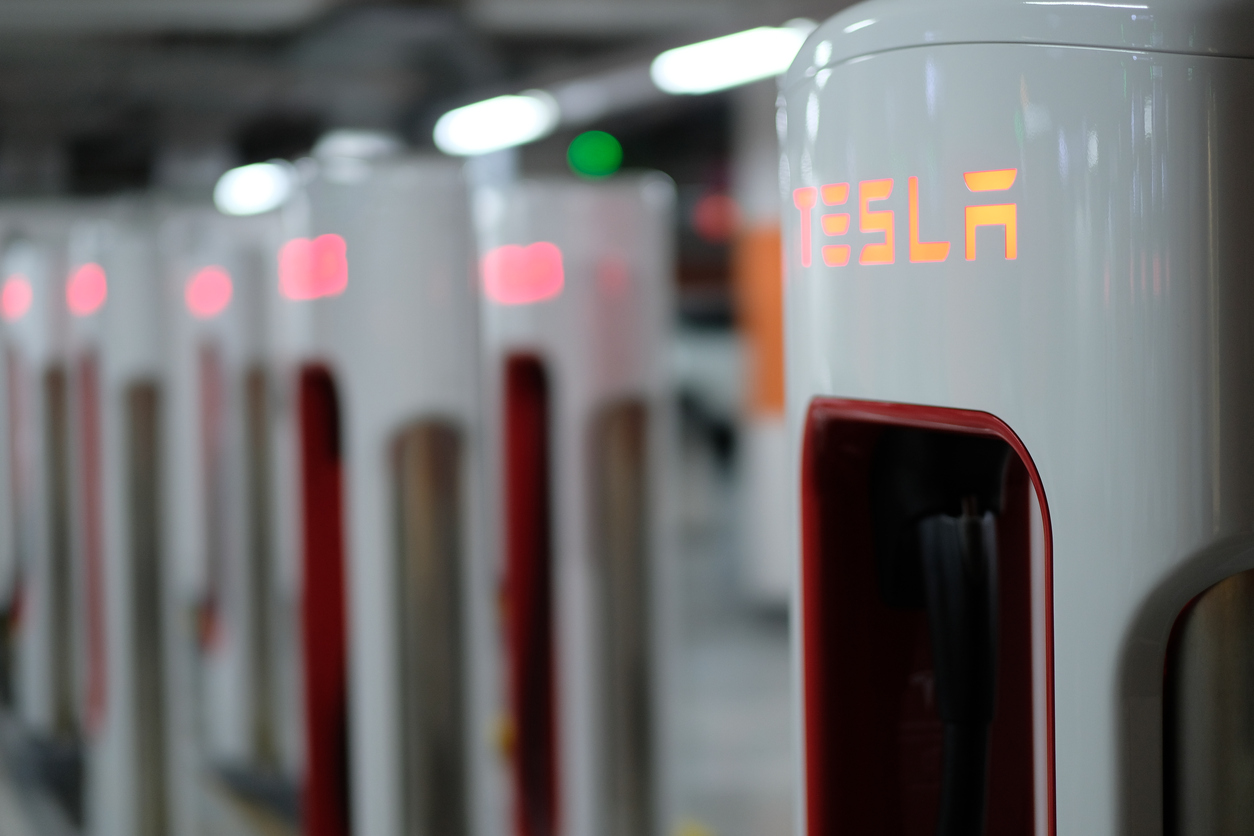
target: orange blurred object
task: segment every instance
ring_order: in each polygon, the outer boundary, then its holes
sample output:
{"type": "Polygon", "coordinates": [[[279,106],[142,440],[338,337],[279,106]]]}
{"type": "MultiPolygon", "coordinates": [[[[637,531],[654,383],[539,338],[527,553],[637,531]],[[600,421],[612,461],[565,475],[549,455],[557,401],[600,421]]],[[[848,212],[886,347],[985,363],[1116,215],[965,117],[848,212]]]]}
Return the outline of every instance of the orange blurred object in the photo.
{"type": "Polygon", "coordinates": [[[777,224],[749,229],[740,235],[733,249],[733,278],[738,323],[747,343],[749,368],[747,400],[750,414],[760,416],[782,416],[785,408],[781,233],[777,224]]]}

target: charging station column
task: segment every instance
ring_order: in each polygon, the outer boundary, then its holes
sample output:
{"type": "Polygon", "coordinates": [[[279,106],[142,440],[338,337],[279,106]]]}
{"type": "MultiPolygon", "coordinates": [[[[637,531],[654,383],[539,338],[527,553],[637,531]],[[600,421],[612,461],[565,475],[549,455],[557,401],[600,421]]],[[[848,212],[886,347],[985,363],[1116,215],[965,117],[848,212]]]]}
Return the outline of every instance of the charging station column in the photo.
{"type": "Polygon", "coordinates": [[[506,736],[516,836],[598,832],[626,836],[655,832],[666,818],[665,648],[670,637],[667,477],[670,426],[663,365],[673,260],[669,221],[674,199],[673,184],[656,174],[592,184],[539,179],[481,191],[476,200],[484,313],[489,418],[501,533],[501,629],[506,677],[506,736]]]}
{"type": "Polygon", "coordinates": [[[1248,575],[1254,564],[1254,466],[1250,270],[1251,129],[1244,104],[1254,92],[1254,13],[1219,3],[1075,4],[873,1],[842,12],[811,34],[783,81],[784,231],[788,415],[799,538],[804,828],[812,836],[862,831],[941,834],[1231,832],[1254,784],[1244,776],[1254,752],[1232,728],[1248,688],[1230,673],[1250,663],[1248,575]]]}

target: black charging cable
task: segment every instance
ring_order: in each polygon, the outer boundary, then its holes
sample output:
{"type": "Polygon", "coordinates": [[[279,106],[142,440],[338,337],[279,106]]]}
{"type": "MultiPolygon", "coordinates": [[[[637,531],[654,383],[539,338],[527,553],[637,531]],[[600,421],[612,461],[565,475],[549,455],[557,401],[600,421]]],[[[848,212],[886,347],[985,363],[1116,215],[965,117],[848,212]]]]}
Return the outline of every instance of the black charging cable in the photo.
{"type": "Polygon", "coordinates": [[[918,523],[921,564],[933,658],[938,715],[944,725],[944,739],[941,805],[936,832],[940,836],[976,836],[984,832],[984,822],[989,730],[993,719],[997,665],[997,562],[995,517],[991,511],[979,514],[974,497],[967,497],[961,517],[943,514],[926,517],[918,523]]]}
{"type": "Polygon", "coordinates": [[[876,447],[872,468],[871,490],[877,583],[882,598],[890,607],[926,610],[932,651],[937,712],[944,728],[941,799],[936,836],[982,836],[985,829],[989,742],[996,695],[998,614],[996,514],[1000,513],[1009,446],[997,439],[931,431],[895,428],[885,431],[876,447]]]}

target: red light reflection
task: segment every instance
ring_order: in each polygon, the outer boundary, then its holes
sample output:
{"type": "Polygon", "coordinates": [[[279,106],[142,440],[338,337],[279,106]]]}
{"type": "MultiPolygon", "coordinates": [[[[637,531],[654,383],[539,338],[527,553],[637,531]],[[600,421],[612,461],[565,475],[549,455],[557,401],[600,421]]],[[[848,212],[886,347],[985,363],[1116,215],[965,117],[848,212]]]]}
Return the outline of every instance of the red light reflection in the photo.
{"type": "Polygon", "coordinates": [[[626,259],[616,254],[612,254],[603,258],[597,265],[596,274],[597,284],[599,291],[608,297],[616,299],[624,296],[630,287],[630,269],[626,259]]]}
{"type": "Polygon", "coordinates": [[[205,319],[213,317],[225,310],[232,298],[233,288],[231,279],[226,270],[218,266],[208,266],[197,272],[185,285],[185,302],[190,312],[197,318],[205,319]]]}
{"type": "Polygon", "coordinates": [[[70,312],[76,316],[87,316],[96,312],[107,299],[107,281],[104,269],[97,263],[87,263],[77,268],[70,277],[66,287],[66,299],[70,312]]]}
{"type": "Polygon", "coordinates": [[[701,239],[713,243],[722,243],[731,240],[740,224],[740,210],[735,200],[729,195],[721,193],[711,193],[705,195],[697,201],[692,210],[691,219],[692,228],[701,239]]]}
{"type": "Polygon", "coordinates": [[[280,291],[285,298],[293,300],[308,300],[340,294],[347,288],[348,270],[345,239],[335,234],[324,234],[312,240],[305,238],[295,238],[284,244],[279,253],[279,277],[280,291]]]}
{"type": "Polygon", "coordinates": [[[491,250],[482,258],[481,267],[485,293],[492,301],[507,305],[528,304],[555,297],[561,293],[564,285],[564,274],[561,250],[556,244],[541,241],[528,246],[506,245],[491,250]]]}
{"type": "Polygon", "coordinates": [[[0,294],[0,311],[6,321],[16,321],[26,314],[30,307],[33,299],[33,293],[29,280],[21,274],[13,274],[6,279],[0,294]]]}

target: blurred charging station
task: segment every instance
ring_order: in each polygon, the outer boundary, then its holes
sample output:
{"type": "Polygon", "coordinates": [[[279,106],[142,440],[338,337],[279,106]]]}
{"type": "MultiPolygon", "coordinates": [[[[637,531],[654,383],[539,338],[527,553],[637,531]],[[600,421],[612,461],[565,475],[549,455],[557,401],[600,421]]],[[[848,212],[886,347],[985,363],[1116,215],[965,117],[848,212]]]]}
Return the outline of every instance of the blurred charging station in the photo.
{"type": "Polygon", "coordinates": [[[161,384],[163,364],[162,292],[153,208],[144,202],[118,201],[75,223],[70,231],[63,303],[68,307],[74,479],[79,491],[75,507],[80,595],[86,683],[85,719],[84,828],[92,834],[156,836],[174,831],[177,819],[172,768],[171,630],[176,614],[171,605],[167,532],[163,530],[165,392],[161,384]]]}
{"type": "Polygon", "coordinates": [[[665,493],[669,428],[664,368],[673,255],[669,234],[674,186],[659,174],[595,184],[529,180],[481,191],[475,196],[485,321],[487,402],[494,456],[494,491],[502,526],[502,613],[515,836],[552,836],[560,832],[636,836],[660,830],[664,818],[663,691],[666,667],[661,643],[667,629],[667,507],[665,493]]]}
{"type": "Polygon", "coordinates": [[[48,203],[4,208],[5,243],[0,267],[3,277],[4,360],[6,384],[6,480],[10,504],[12,566],[6,582],[10,603],[14,713],[34,732],[77,748],[81,729],[81,713],[75,695],[72,634],[69,627],[72,604],[70,513],[68,388],[65,345],[68,315],[63,294],[66,237],[75,214],[69,204],[48,203]]]}
{"type": "Polygon", "coordinates": [[[208,206],[168,202],[162,205],[163,314],[168,328],[165,357],[170,417],[168,435],[173,582],[179,616],[176,635],[181,722],[190,743],[181,766],[199,781],[212,771],[232,785],[270,784],[299,770],[291,757],[290,724],[282,712],[283,674],[290,667],[277,638],[281,633],[271,445],[272,386],[267,349],[268,294],[273,286],[282,227],[274,213],[245,218],[227,218],[208,206]]]}
{"type": "Polygon", "coordinates": [[[332,587],[317,530],[332,511],[342,514],[344,628],[347,632],[345,765],[353,803],[348,826],[359,833],[497,833],[491,812],[502,807],[491,729],[496,712],[490,662],[492,574],[486,562],[478,369],[479,337],[472,229],[461,167],[450,161],[404,155],[386,147],[364,147],[351,136],[319,145],[315,152],[318,170],[306,187],[308,237],[289,240],[280,256],[280,284],[291,305],[305,306],[310,344],[299,379],[305,527],[304,578],[309,771],[305,832],[333,833],[318,822],[317,758],[326,757],[323,722],[330,680],[313,669],[318,611],[332,587]],[[338,511],[324,483],[341,479],[338,511]]]}
{"type": "Polygon", "coordinates": [[[1239,790],[1254,758],[1246,728],[1251,687],[1247,671],[1251,638],[1254,487],[1250,250],[1245,244],[1250,217],[1254,20],[1249,9],[1218,3],[872,2],[847,9],[812,33],[785,78],[783,107],[788,408],[793,459],[800,466],[800,684],[806,833],[1234,833],[1248,824],[1248,793],[1239,790]]]}

